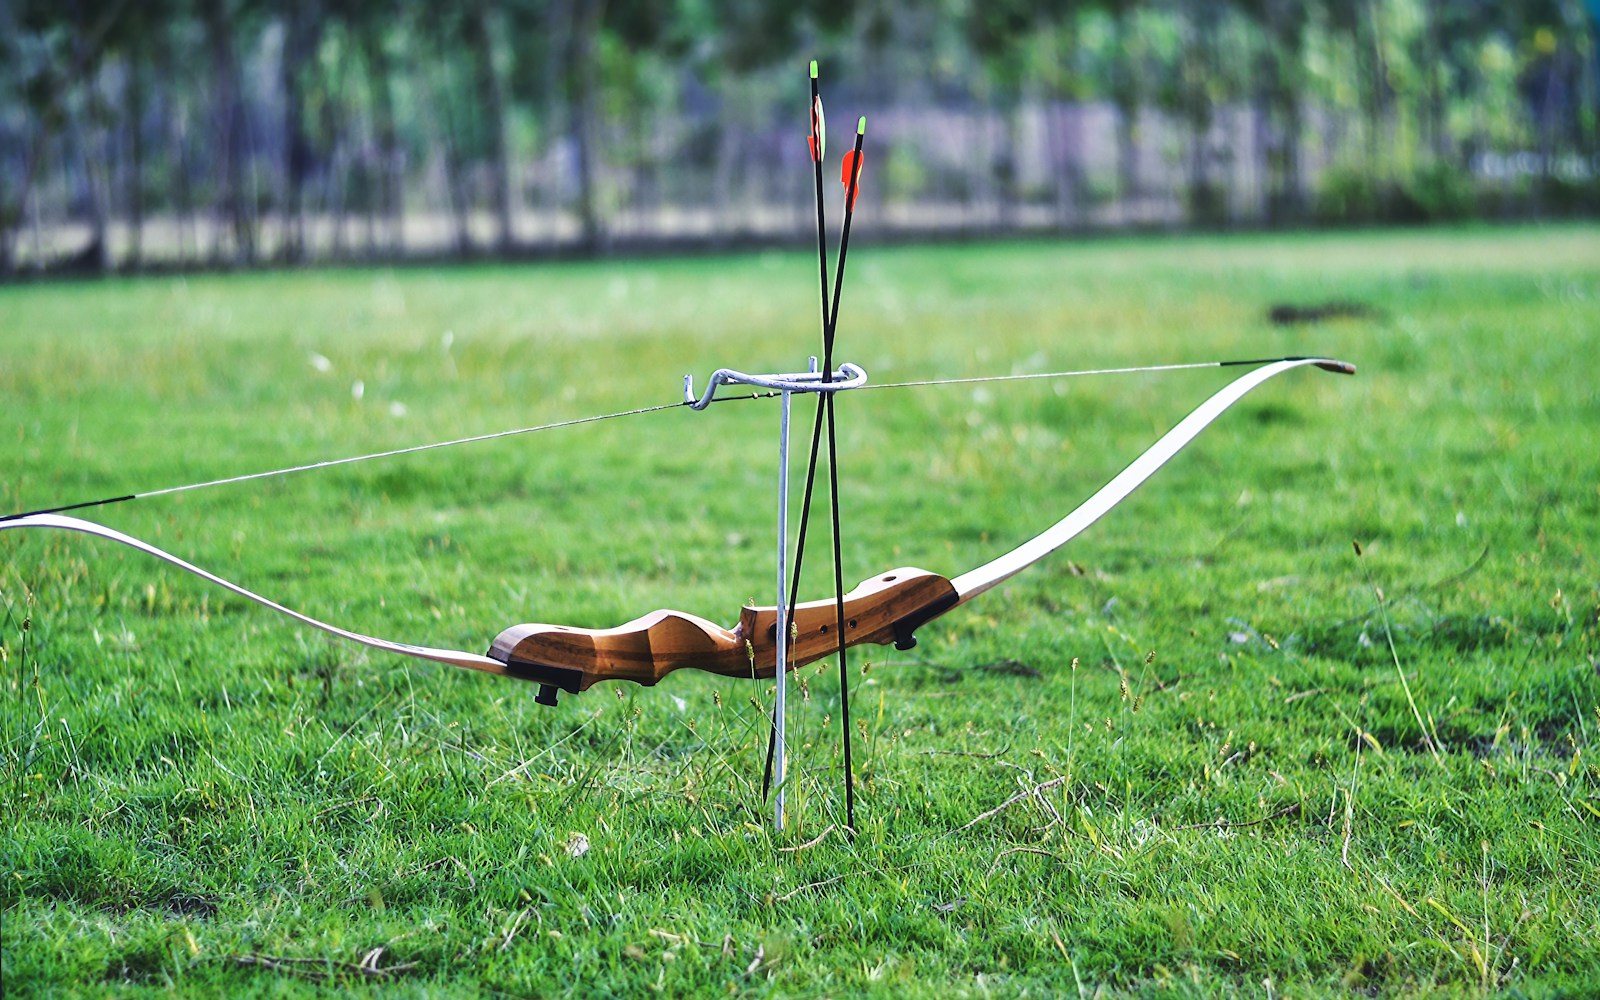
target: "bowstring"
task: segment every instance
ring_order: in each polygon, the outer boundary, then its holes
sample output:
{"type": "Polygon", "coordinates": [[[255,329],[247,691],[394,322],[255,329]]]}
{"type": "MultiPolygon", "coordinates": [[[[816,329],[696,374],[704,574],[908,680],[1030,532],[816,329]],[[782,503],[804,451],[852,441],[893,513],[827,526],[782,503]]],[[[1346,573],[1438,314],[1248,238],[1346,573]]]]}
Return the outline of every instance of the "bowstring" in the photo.
{"type": "Polygon", "coordinates": [[[1108,375],[1164,372],[1250,365],[1262,365],[1291,360],[1306,360],[1296,357],[1193,362],[1153,365],[999,375],[956,377],[869,384],[859,387],[863,389],[883,389],[937,386],[1108,375]]]}
{"type": "MultiPolygon", "coordinates": [[[[40,514],[51,514],[323,469],[522,435],[685,407],[687,400],[576,418],[400,448],[232,476],[169,487],[0,515],[0,522],[40,514]]],[[[915,380],[886,383],[869,383],[860,387],[865,390],[925,387],[1122,374],[1161,372],[1263,364],[1300,358],[1277,358],[1179,363],[1162,365],[915,380]]],[[[803,510],[808,511],[825,407],[823,402],[833,394],[819,394],[817,422],[813,434],[812,457],[803,510]]],[[[778,392],[757,392],[744,395],[717,397],[715,403],[775,398],[778,392]]],[[[803,554],[806,520],[803,512],[800,529],[798,557],[803,554]]],[[[797,582],[790,596],[791,607],[796,603],[798,586],[797,582]]]]}
{"type": "MultiPolygon", "coordinates": [[[[689,405],[688,400],[576,418],[400,448],[303,464],[104,498],[3,515],[0,522],[41,514],[49,514],[185,492],[312,471],[488,441],[674,409],[689,405]]],[[[765,392],[718,398],[715,402],[729,402],[773,397],[777,393],[765,392]]]]}

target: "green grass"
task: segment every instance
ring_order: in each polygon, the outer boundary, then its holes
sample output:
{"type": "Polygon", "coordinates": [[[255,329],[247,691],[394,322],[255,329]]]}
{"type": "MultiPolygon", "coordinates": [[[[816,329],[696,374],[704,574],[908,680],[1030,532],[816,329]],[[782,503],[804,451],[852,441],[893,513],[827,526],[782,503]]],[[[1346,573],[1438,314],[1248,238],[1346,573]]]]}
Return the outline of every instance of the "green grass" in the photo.
{"type": "MultiPolygon", "coordinates": [[[[1358,362],[1358,378],[1294,371],[1252,394],[1113,514],[1048,561],[923,630],[917,650],[865,649],[852,661],[860,835],[792,851],[841,821],[835,667],[806,667],[795,711],[794,828],[774,837],[758,795],[770,687],[679,672],[655,689],[609,683],[545,709],[525,684],[394,659],[326,639],[138,554],[79,536],[0,535],[4,658],[0,710],[0,941],[6,994],[311,994],[335,985],[394,995],[569,995],[1594,996],[1600,985],[1600,240],[1593,226],[886,249],[860,243],[851,259],[838,343],[878,381],[1318,352],[1358,362]],[[1279,329],[1264,318],[1271,304],[1363,302],[1372,317],[1279,329]]],[[[685,372],[794,369],[816,345],[815,263],[805,253],[642,263],[253,275],[0,288],[0,510],[36,507],[677,399],[685,372]]],[[[520,620],[608,626],[664,606],[731,623],[745,599],[770,600],[775,409],[766,401],[637,417],[342,469],[125,504],[90,514],[308,613],[369,633],[472,650],[520,620]]],[[[904,564],[955,575],[1045,528],[1231,375],[1203,372],[857,393],[840,400],[846,581],[904,564]]],[[[827,594],[826,531],[810,561],[808,597],[827,594]]]]}

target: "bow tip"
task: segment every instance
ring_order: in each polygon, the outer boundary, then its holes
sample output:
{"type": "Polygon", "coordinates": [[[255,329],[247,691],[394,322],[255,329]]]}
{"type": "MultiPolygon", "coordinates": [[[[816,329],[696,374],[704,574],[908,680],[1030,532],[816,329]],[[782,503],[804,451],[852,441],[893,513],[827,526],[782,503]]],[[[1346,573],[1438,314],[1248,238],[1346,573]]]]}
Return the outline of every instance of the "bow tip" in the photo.
{"type": "Polygon", "coordinates": [[[1357,367],[1352,363],[1334,360],[1317,362],[1316,366],[1320,369],[1338,374],[1353,375],[1357,374],[1357,367]]]}

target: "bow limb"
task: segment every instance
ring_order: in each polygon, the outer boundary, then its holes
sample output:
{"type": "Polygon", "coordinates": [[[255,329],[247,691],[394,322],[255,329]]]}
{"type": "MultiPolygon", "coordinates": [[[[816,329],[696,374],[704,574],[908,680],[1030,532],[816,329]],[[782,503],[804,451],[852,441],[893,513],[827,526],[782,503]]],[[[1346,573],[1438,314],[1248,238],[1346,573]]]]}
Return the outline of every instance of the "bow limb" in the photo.
{"type": "MultiPolygon", "coordinates": [[[[35,514],[0,522],[0,531],[22,528],[49,528],[81,532],[134,548],[298,621],[344,639],[389,653],[528,680],[542,685],[538,700],[553,705],[557,689],[576,693],[604,680],[629,680],[651,686],[675,669],[691,667],[731,677],[772,677],[775,672],[776,608],[743,607],[738,623],[729,629],[681,612],[661,610],[609,630],[525,623],[504,630],[492,643],[488,656],[395,642],[342,629],[280,605],[145,542],[92,522],[55,514],[35,514]]],[[[843,597],[844,646],[873,643],[912,648],[917,628],[997,585],[1060,548],[1116,506],[1238,400],[1260,384],[1284,371],[1308,365],[1350,375],[1354,366],[1326,359],[1300,358],[1268,363],[1233,381],[1202,404],[1081,505],[1039,535],[1003,555],[952,580],[914,567],[892,570],[865,581],[843,597]]],[[[840,646],[837,602],[826,600],[795,605],[788,665],[791,670],[834,653],[840,646]]]]}
{"type": "MultiPolygon", "coordinates": [[[[577,692],[603,680],[624,679],[652,686],[673,670],[691,667],[733,677],[772,677],[775,672],[776,608],[747,606],[736,626],[728,630],[681,612],[659,611],[612,629],[599,630],[529,623],[506,629],[494,642],[489,653],[523,675],[577,692]]],[[[1341,373],[1354,373],[1353,365],[1321,358],[1296,359],[1268,363],[1235,380],[1211,397],[1079,507],[1038,536],[1015,549],[952,580],[913,567],[892,570],[865,581],[843,597],[845,646],[876,642],[907,650],[916,644],[915,629],[1006,580],[1061,547],[1118,504],[1214,420],[1257,385],[1289,369],[1310,365],[1341,373]]],[[[839,644],[834,600],[796,605],[787,664],[792,670],[836,652],[839,644]]]]}
{"type": "Polygon", "coordinates": [[[504,662],[468,652],[414,645],[365,635],[338,627],[289,608],[196,566],[179,557],[141,540],[102,525],[72,517],[52,514],[37,514],[0,522],[0,531],[28,528],[56,529],[83,533],[127,546],[168,563],[249,600],[315,628],[358,644],[407,657],[500,674],[515,674],[504,662]]]}
{"type": "MultiPolygon", "coordinates": [[[[671,671],[687,666],[735,677],[774,676],[775,608],[745,607],[736,626],[728,630],[695,615],[659,610],[614,629],[595,630],[551,625],[519,625],[506,630],[495,640],[489,656],[387,640],[344,629],[286,607],[144,541],[102,525],[60,514],[33,514],[0,522],[0,531],[32,528],[70,531],[86,534],[135,549],[299,622],[351,642],[393,654],[527,680],[542,685],[537,701],[554,705],[556,689],[576,693],[599,681],[625,679],[651,685],[671,671]]],[[[930,609],[953,607],[954,595],[947,580],[925,571],[905,568],[878,575],[846,595],[848,643],[913,641],[898,625],[904,620],[927,621],[930,609]]],[[[791,669],[835,652],[838,640],[831,634],[836,612],[834,600],[807,602],[793,609],[801,641],[796,643],[791,669]]]]}
{"type": "Polygon", "coordinates": [[[1078,507],[1042,533],[1000,557],[952,579],[959,605],[998,585],[1066,544],[1121,502],[1231,406],[1257,386],[1282,372],[1308,365],[1343,374],[1354,374],[1354,365],[1323,358],[1297,358],[1270,363],[1245,374],[1214,394],[1153,444],[1131,464],[1078,507]]]}

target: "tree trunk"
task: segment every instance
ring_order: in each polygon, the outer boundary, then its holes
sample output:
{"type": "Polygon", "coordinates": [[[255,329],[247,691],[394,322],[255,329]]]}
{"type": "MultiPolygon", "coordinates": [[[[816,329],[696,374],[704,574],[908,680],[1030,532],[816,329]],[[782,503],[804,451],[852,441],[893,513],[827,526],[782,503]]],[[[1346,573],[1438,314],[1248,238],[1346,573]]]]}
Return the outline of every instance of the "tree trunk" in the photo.
{"type": "MultiPolygon", "coordinates": [[[[37,126],[33,131],[23,168],[14,210],[8,207],[0,189],[0,274],[10,273],[24,213],[30,215],[35,251],[34,269],[43,267],[40,209],[35,183],[40,173],[49,143],[71,116],[64,104],[66,96],[92,79],[98,70],[107,33],[123,11],[122,4],[74,5],[68,7],[73,57],[69,66],[51,68],[44,95],[25,93],[25,113],[37,126]],[[92,21],[84,18],[90,13],[96,14],[92,21]]],[[[10,15],[10,8],[0,8],[10,15]]]]}
{"type": "Polygon", "coordinates": [[[292,261],[302,260],[305,254],[305,215],[304,192],[306,180],[314,161],[314,152],[304,127],[304,100],[301,82],[304,65],[319,44],[322,19],[311,7],[311,0],[289,0],[280,70],[284,104],[283,136],[282,193],[283,258],[292,261]]]}
{"type": "Polygon", "coordinates": [[[15,249],[16,235],[21,213],[21,202],[15,211],[11,210],[6,181],[8,171],[0,163],[0,279],[12,276],[15,270],[15,249]]]}
{"type": "Polygon", "coordinates": [[[737,152],[734,133],[736,113],[731,97],[725,97],[721,105],[721,112],[714,123],[716,152],[712,169],[710,197],[706,208],[711,220],[710,232],[712,245],[719,248],[725,245],[730,219],[734,213],[732,190],[737,152]]]}
{"type": "Polygon", "coordinates": [[[1082,154],[1084,147],[1082,107],[1073,96],[1077,91],[1076,82],[1080,74],[1081,36],[1075,11],[1064,15],[1059,41],[1062,49],[1059,55],[1069,74],[1066,85],[1057,92],[1048,107],[1048,140],[1051,153],[1050,164],[1057,179],[1055,195],[1057,227],[1068,230],[1082,228],[1086,222],[1086,190],[1082,154]]]}
{"type": "Polygon", "coordinates": [[[579,191],[579,210],[582,246],[588,252],[603,252],[607,239],[599,201],[598,170],[598,36],[604,9],[604,0],[588,0],[579,4],[573,27],[571,61],[576,91],[572,105],[572,123],[576,142],[579,191]]]}
{"type": "Polygon", "coordinates": [[[90,237],[88,244],[65,264],[74,270],[110,271],[112,264],[108,233],[110,180],[107,163],[105,129],[100,121],[95,99],[91,98],[83,114],[73,116],[72,132],[78,151],[89,211],[90,237]]]}
{"type": "MultiPolygon", "coordinates": [[[[7,182],[10,172],[6,163],[0,158],[0,280],[12,276],[16,271],[17,249],[23,217],[26,212],[29,192],[22,186],[14,202],[11,198],[7,182]]],[[[30,151],[28,161],[32,159],[30,151]]]]}
{"type": "Polygon", "coordinates": [[[1301,151],[1304,123],[1303,107],[1305,31],[1306,25],[1304,11],[1292,0],[1268,0],[1265,10],[1266,45],[1263,60],[1267,90],[1264,107],[1272,127],[1273,136],[1269,146],[1268,219],[1275,223],[1299,221],[1304,215],[1304,200],[1301,151]]]}
{"type": "Polygon", "coordinates": [[[1268,33],[1254,61],[1250,109],[1252,142],[1251,147],[1252,172],[1256,188],[1252,195],[1261,221],[1270,225],[1280,222],[1278,210],[1278,194],[1279,176],[1275,168],[1277,139],[1272,110],[1276,88],[1280,82],[1277,72],[1274,38],[1268,33]]]}
{"type": "Polygon", "coordinates": [[[146,105],[146,96],[143,65],[137,55],[130,55],[127,61],[128,81],[126,90],[129,137],[129,161],[126,194],[129,217],[130,237],[127,264],[132,270],[142,266],[144,216],[145,212],[143,182],[144,141],[143,130],[146,105]]]}
{"type": "Polygon", "coordinates": [[[1592,167],[1600,162],[1600,110],[1600,4],[1586,4],[1578,0],[1562,0],[1561,11],[1567,24],[1575,57],[1572,76],[1574,124],[1572,138],[1577,150],[1588,158],[1592,167]]]}
{"type": "Polygon", "coordinates": [[[1124,223],[1141,194],[1138,170],[1137,126],[1141,96],[1133,63],[1134,57],[1131,47],[1132,34],[1128,21],[1129,15],[1125,8],[1118,6],[1114,19],[1116,55],[1113,60],[1112,78],[1112,95],[1117,108],[1116,137],[1118,185],[1118,196],[1124,223]]]}
{"type": "Polygon", "coordinates": [[[168,106],[171,110],[168,125],[168,141],[172,151],[173,169],[173,192],[178,221],[178,263],[185,263],[189,258],[189,247],[197,242],[192,176],[192,163],[188,151],[187,109],[181,104],[181,99],[176,92],[169,92],[168,106]]]}
{"type": "Polygon", "coordinates": [[[1182,104],[1190,133],[1186,161],[1187,202],[1190,221],[1204,225],[1217,224],[1223,217],[1223,198],[1211,178],[1210,133],[1214,120],[1214,109],[1205,84],[1215,70],[1216,40],[1219,13],[1214,0],[1201,0],[1189,14],[1188,37],[1183,58],[1185,65],[1182,104]]]}
{"type": "Polygon", "coordinates": [[[1284,221],[1294,223],[1302,220],[1306,213],[1306,200],[1304,186],[1302,149],[1304,126],[1304,109],[1302,87],[1303,79],[1297,79],[1284,90],[1282,112],[1281,156],[1282,160],[1279,217],[1284,221]]]}
{"type": "Polygon", "coordinates": [[[544,9],[543,25],[545,50],[542,83],[543,120],[540,129],[544,161],[556,165],[543,179],[539,200],[542,212],[549,228],[548,242],[553,246],[559,238],[559,221],[561,217],[563,178],[557,158],[552,154],[560,148],[559,137],[567,134],[564,120],[566,108],[563,81],[572,51],[571,30],[573,0],[548,0],[544,9]]]}
{"type": "MultiPolygon", "coordinates": [[[[437,101],[440,113],[444,151],[445,185],[452,219],[454,254],[463,258],[471,254],[470,213],[471,208],[466,189],[465,171],[461,146],[459,115],[454,102],[454,81],[448,72],[440,89],[437,101]]],[[[448,56],[441,50],[438,57],[444,65],[448,66],[448,56]]]]}
{"type": "Polygon", "coordinates": [[[1578,106],[1581,125],[1579,138],[1593,165],[1596,161],[1595,157],[1600,156],[1600,9],[1591,3],[1586,11],[1578,8],[1575,0],[1569,0],[1569,18],[1587,28],[1587,44],[1583,49],[1588,55],[1580,64],[1578,74],[1578,106]]]}
{"type": "Polygon", "coordinates": [[[346,233],[347,217],[348,158],[344,138],[344,131],[342,127],[333,130],[337,137],[329,155],[329,161],[326,205],[333,229],[332,234],[331,254],[336,259],[344,259],[347,255],[346,233]]]}
{"type": "Polygon", "coordinates": [[[1558,43],[1556,50],[1544,61],[1541,71],[1543,78],[1539,88],[1539,109],[1537,122],[1539,162],[1541,171],[1533,186],[1535,216],[1545,217],[1557,187],[1556,161],[1560,145],[1560,128],[1559,113],[1565,104],[1563,64],[1566,47],[1564,43],[1558,43]]]}
{"type": "Polygon", "coordinates": [[[492,0],[482,0],[475,4],[467,19],[468,43],[473,53],[480,114],[485,116],[490,162],[490,176],[496,224],[496,251],[503,255],[511,253],[515,243],[511,161],[507,138],[506,112],[507,100],[505,81],[496,64],[494,39],[497,29],[498,16],[492,0]]]}
{"type": "Polygon", "coordinates": [[[1021,188],[1022,177],[1021,138],[1028,101],[1023,93],[1009,87],[999,96],[1005,106],[1001,112],[1003,124],[1001,131],[1002,145],[994,165],[998,202],[997,216],[1000,230],[1011,230],[1017,228],[1023,198],[1021,188]]]}
{"type": "Polygon", "coordinates": [[[1394,197],[1391,172],[1385,163],[1383,154],[1388,123],[1389,89],[1387,63],[1382,50],[1383,37],[1377,0],[1358,0],[1359,30],[1366,37],[1358,39],[1358,45],[1368,51],[1368,67],[1366,97],[1368,160],[1378,213],[1386,218],[1391,214],[1394,197]]]}
{"type": "Polygon", "coordinates": [[[1421,0],[1420,11],[1423,20],[1421,65],[1424,81],[1424,115],[1426,148],[1439,166],[1452,160],[1446,124],[1446,99],[1443,75],[1443,55],[1439,21],[1439,0],[1421,0]]]}
{"type": "Polygon", "coordinates": [[[110,181],[107,172],[105,130],[101,121],[100,101],[95,91],[95,81],[100,64],[98,58],[91,54],[89,38],[81,34],[75,38],[76,62],[86,70],[80,78],[85,98],[81,112],[69,112],[71,133],[78,150],[90,215],[90,242],[68,262],[69,268],[102,271],[109,270],[111,262],[107,233],[108,225],[110,181]]]}
{"type": "Polygon", "coordinates": [[[250,200],[245,189],[245,177],[248,139],[236,58],[233,47],[235,28],[229,0],[209,0],[205,20],[207,43],[210,52],[215,104],[220,136],[218,151],[221,161],[222,207],[231,223],[234,259],[249,263],[255,260],[255,236],[250,200]]]}
{"type": "Polygon", "coordinates": [[[404,254],[403,185],[403,165],[394,110],[393,69],[389,55],[384,47],[380,27],[369,25],[364,35],[369,73],[374,100],[375,126],[379,165],[375,186],[385,222],[385,254],[399,256],[404,254]]]}
{"type": "MultiPolygon", "coordinates": [[[[39,253],[38,212],[34,181],[44,161],[47,144],[54,130],[53,126],[54,116],[49,113],[49,108],[42,109],[33,105],[28,121],[32,126],[20,181],[14,202],[7,200],[0,189],[0,276],[13,274],[16,266],[16,254],[25,217],[31,217],[35,249],[33,266],[36,270],[42,263],[39,253]]],[[[0,176],[6,172],[0,168],[0,176]]]]}

